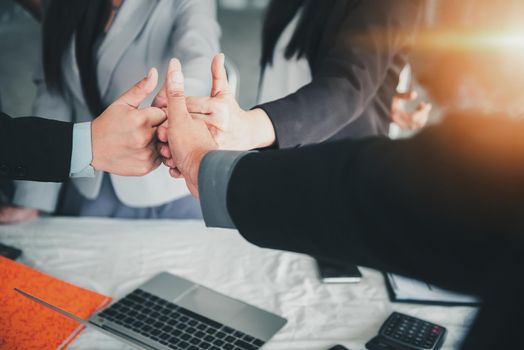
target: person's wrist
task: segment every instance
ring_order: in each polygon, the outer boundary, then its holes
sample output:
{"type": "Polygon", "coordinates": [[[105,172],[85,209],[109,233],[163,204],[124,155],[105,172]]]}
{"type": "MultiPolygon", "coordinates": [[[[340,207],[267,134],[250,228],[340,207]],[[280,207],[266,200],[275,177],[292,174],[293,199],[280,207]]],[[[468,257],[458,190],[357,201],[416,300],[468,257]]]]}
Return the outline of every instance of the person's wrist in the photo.
{"type": "Polygon", "coordinates": [[[104,168],[102,159],[100,159],[99,145],[99,141],[97,137],[98,136],[100,135],[98,128],[101,119],[97,117],[91,124],[91,141],[92,153],[92,157],[90,165],[96,170],[99,171],[104,168]]]}
{"type": "Polygon", "coordinates": [[[248,128],[248,132],[250,143],[249,147],[246,149],[253,149],[269,147],[275,144],[276,140],[276,136],[273,124],[271,120],[264,110],[257,108],[245,112],[246,116],[245,120],[247,120],[249,125],[248,128]]]}
{"type": "Polygon", "coordinates": [[[198,180],[199,176],[200,166],[204,158],[209,152],[215,150],[213,149],[206,149],[202,148],[200,149],[194,150],[190,156],[189,172],[190,180],[198,189],[198,180]]]}

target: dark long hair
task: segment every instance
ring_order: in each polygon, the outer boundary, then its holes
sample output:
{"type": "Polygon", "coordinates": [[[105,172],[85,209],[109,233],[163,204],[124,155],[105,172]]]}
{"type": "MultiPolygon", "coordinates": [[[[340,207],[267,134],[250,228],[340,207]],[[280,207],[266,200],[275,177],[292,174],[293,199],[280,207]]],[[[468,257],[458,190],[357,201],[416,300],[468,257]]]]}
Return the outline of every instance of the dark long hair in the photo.
{"type": "Polygon", "coordinates": [[[263,29],[263,40],[261,65],[264,67],[273,63],[273,58],[276,45],[281,35],[287,26],[293,19],[301,8],[303,13],[296,29],[285,51],[285,58],[290,59],[296,55],[299,58],[307,57],[311,59],[316,55],[324,31],[318,29],[324,27],[328,20],[336,0],[272,0],[268,8],[263,29]]]}
{"type": "Polygon", "coordinates": [[[100,92],[98,86],[97,65],[94,48],[97,39],[103,32],[111,12],[111,0],[50,0],[44,14],[43,29],[43,61],[44,73],[47,86],[50,90],[64,94],[64,79],[62,67],[62,61],[67,49],[71,43],[73,36],[76,40],[76,56],[84,99],[91,113],[95,116],[99,115],[104,109],[100,92]]]}

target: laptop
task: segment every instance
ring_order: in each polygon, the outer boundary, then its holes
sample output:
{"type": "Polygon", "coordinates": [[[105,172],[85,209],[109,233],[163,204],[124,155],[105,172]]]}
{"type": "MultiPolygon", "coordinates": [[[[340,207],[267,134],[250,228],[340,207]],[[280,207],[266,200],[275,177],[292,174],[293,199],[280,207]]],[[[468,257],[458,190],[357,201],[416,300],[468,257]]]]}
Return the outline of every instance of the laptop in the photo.
{"type": "Polygon", "coordinates": [[[261,347],[287,323],[286,319],[227,296],[185,279],[168,273],[160,273],[121,299],[107,307],[96,312],[86,321],[16,288],[17,292],[90,328],[95,329],[139,349],[157,350],[180,349],[202,349],[255,350],[261,347]]]}

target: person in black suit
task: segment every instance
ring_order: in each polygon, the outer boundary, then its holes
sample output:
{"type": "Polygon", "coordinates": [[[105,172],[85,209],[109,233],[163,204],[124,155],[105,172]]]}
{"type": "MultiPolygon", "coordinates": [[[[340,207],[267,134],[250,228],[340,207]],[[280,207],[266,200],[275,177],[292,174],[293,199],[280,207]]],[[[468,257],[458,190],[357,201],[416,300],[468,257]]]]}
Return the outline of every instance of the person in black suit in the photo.
{"type": "Polygon", "coordinates": [[[451,114],[439,125],[428,128],[412,139],[397,141],[376,137],[359,140],[347,140],[288,150],[257,152],[215,151],[219,148],[204,122],[191,117],[185,103],[183,77],[180,64],[176,59],[170,65],[168,79],[168,128],[159,128],[160,140],[167,138],[173,157],[165,161],[174,176],[183,175],[192,193],[200,198],[206,225],[214,227],[237,228],[246,239],[259,246],[303,253],[337,263],[353,263],[415,277],[446,288],[481,296],[483,306],[462,348],[467,350],[520,348],[524,285],[520,276],[524,267],[524,218],[522,214],[524,193],[524,121],[497,116],[484,116],[472,112],[451,114]]]}
{"type": "Polygon", "coordinates": [[[105,171],[124,176],[141,176],[157,168],[162,163],[154,145],[157,126],[164,122],[166,118],[165,113],[160,109],[152,107],[139,109],[139,104],[157,87],[158,73],[153,68],[149,75],[123,95],[109,107],[92,123],[75,124],[55,121],[32,117],[13,119],[0,111],[0,178],[55,182],[64,181],[70,177],[90,177],[94,170],[105,171]]]}

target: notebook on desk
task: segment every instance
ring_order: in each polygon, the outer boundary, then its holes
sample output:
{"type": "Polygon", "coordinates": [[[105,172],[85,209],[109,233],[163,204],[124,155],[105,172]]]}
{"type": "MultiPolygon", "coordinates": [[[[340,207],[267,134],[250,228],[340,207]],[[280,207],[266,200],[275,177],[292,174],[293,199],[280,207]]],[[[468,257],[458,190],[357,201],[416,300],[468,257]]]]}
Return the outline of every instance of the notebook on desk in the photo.
{"type": "Polygon", "coordinates": [[[473,306],[479,305],[481,302],[477,297],[452,292],[442,289],[428,283],[389,273],[385,273],[385,278],[390,297],[393,302],[399,302],[440,305],[473,306]]]}
{"type": "Polygon", "coordinates": [[[0,349],[4,350],[19,349],[65,349],[76,336],[83,330],[83,326],[69,319],[25,298],[13,290],[17,288],[22,289],[44,298],[65,309],[85,319],[100,308],[110,303],[111,298],[76,286],[40,272],[25,265],[0,257],[0,349]]]}

